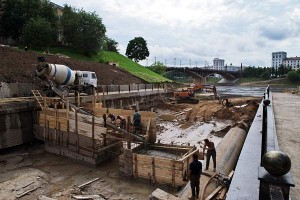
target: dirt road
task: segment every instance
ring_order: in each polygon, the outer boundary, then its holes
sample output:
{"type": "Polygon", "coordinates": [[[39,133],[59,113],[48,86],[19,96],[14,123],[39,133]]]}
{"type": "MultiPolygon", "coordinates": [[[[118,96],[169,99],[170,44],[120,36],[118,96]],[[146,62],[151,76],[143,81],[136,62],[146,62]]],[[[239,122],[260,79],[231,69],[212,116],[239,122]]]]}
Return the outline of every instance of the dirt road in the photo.
{"type": "Polygon", "coordinates": [[[285,152],[290,158],[292,162],[291,173],[293,177],[296,186],[293,189],[292,187],[290,195],[292,200],[300,200],[300,167],[299,169],[300,163],[299,155],[300,147],[300,136],[299,138],[300,130],[300,125],[299,121],[300,117],[300,95],[288,93],[273,93],[273,104],[274,108],[276,129],[277,133],[278,141],[281,151],[285,152]]]}

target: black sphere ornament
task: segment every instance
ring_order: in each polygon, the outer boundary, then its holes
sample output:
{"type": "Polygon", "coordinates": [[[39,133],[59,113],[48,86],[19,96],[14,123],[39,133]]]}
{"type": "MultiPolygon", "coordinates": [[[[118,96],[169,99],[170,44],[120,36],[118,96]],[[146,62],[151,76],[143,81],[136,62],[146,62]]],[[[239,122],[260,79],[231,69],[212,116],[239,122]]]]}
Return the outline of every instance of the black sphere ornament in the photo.
{"type": "Polygon", "coordinates": [[[270,105],[270,100],[269,99],[265,99],[263,102],[264,105],[266,106],[270,105]]]}
{"type": "Polygon", "coordinates": [[[291,167],[291,161],[289,157],[284,153],[280,151],[270,151],[266,153],[265,153],[262,160],[262,165],[266,170],[268,172],[272,175],[276,176],[280,176],[284,175],[290,171],[291,167]]]}

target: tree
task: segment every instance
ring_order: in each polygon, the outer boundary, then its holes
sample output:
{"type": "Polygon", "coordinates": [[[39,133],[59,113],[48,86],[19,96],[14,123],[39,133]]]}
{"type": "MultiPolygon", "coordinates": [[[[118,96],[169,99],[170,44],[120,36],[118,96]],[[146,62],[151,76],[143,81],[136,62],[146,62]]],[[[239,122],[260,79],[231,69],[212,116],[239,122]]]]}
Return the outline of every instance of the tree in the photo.
{"type": "Polygon", "coordinates": [[[296,71],[289,71],[287,75],[288,80],[291,82],[297,82],[300,80],[299,73],[298,75],[296,71]]]}
{"type": "Polygon", "coordinates": [[[129,58],[134,60],[136,62],[146,59],[149,55],[149,51],[147,46],[147,42],[141,37],[135,37],[134,39],[129,41],[126,51],[125,55],[129,58]]]}
{"type": "Polygon", "coordinates": [[[19,40],[20,34],[21,36],[23,26],[25,22],[24,14],[24,10],[22,5],[22,1],[16,0],[6,0],[0,2],[1,6],[0,14],[0,36],[9,37],[18,42],[19,40]]]}
{"type": "Polygon", "coordinates": [[[0,9],[1,7],[0,14],[1,12],[0,19],[0,36],[3,36],[7,38],[11,38],[18,43],[23,32],[24,27],[28,23],[30,19],[34,18],[35,19],[39,17],[43,18],[50,22],[52,28],[57,30],[57,23],[58,19],[54,12],[54,10],[52,6],[48,0],[4,0],[0,2],[0,9]]]}
{"type": "Polygon", "coordinates": [[[162,65],[164,64],[159,61],[157,62],[152,64],[149,68],[151,70],[158,74],[162,75],[165,74],[166,70],[166,66],[162,65]]]}
{"type": "Polygon", "coordinates": [[[50,21],[49,23],[46,19],[39,17],[35,18],[37,19],[31,18],[27,24],[24,29],[24,42],[26,43],[31,44],[40,48],[48,46],[56,39],[56,34],[55,30],[51,27],[50,21]]]}
{"type": "Polygon", "coordinates": [[[79,11],[65,5],[64,11],[64,15],[61,21],[62,27],[64,31],[65,41],[83,53],[89,56],[98,52],[102,47],[104,43],[106,28],[102,23],[102,19],[100,18],[94,13],[85,12],[84,10],[79,10],[79,11]]]}
{"type": "Polygon", "coordinates": [[[63,31],[64,38],[64,42],[69,44],[72,45],[72,44],[75,40],[75,36],[77,31],[77,29],[79,22],[79,17],[77,14],[75,9],[71,7],[66,5],[63,10],[63,16],[62,16],[60,21],[61,23],[61,27],[63,31]]]}
{"type": "Polygon", "coordinates": [[[118,48],[117,50],[118,43],[114,40],[110,38],[106,37],[105,40],[105,42],[103,46],[103,50],[108,51],[114,52],[118,53],[118,48]]]}
{"type": "Polygon", "coordinates": [[[282,65],[280,65],[277,70],[277,76],[278,74],[280,78],[281,77],[285,75],[285,67],[282,65]]]}
{"type": "Polygon", "coordinates": [[[261,73],[261,78],[265,79],[266,80],[270,78],[270,74],[266,71],[262,74],[261,73]]]}

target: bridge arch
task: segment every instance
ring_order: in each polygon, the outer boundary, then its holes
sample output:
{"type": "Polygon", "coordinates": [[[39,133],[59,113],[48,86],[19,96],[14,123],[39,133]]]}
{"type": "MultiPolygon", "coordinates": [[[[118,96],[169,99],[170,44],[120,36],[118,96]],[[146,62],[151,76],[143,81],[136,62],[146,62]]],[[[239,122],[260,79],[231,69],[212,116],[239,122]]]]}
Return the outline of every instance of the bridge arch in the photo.
{"type": "Polygon", "coordinates": [[[204,83],[206,82],[206,78],[213,74],[218,74],[222,76],[224,78],[230,80],[236,79],[236,78],[240,77],[241,73],[241,71],[236,71],[218,70],[214,69],[198,68],[179,67],[167,67],[166,70],[166,74],[168,74],[170,72],[175,72],[173,71],[182,72],[188,74],[194,79],[194,82],[199,83],[204,83]]]}

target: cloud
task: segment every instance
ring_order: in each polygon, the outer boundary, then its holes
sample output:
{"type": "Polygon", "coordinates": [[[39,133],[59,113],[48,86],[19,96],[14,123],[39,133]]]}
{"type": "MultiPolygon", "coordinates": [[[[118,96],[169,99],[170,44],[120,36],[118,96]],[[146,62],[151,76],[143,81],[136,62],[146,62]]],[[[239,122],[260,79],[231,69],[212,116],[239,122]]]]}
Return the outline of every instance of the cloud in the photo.
{"type": "Polygon", "coordinates": [[[239,66],[242,61],[244,65],[266,66],[270,66],[271,57],[271,53],[275,51],[285,51],[290,55],[299,56],[300,46],[295,44],[299,44],[300,22],[300,0],[253,0],[249,1],[239,0],[204,0],[200,1],[190,0],[145,0],[141,1],[125,0],[88,0],[84,1],[60,0],[53,0],[53,2],[62,5],[66,3],[75,7],[84,9],[91,12],[95,11],[102,18],[107,30],[107,35],[116,40],[119,44],[120,53],[124,54],[129,40],[139,36],[143,37],[147,42],[150,51],[150,55],[147,61],[149,65],[156,60],[174,64],[174,58],[176,58],[178,64],[180,60],[188,65],[192,63],[203,66],[206,61],[212,64],[212,60],[216,57],[225,59],[225,63],[232,63],[239,66]]]}

